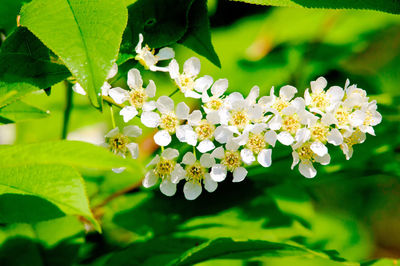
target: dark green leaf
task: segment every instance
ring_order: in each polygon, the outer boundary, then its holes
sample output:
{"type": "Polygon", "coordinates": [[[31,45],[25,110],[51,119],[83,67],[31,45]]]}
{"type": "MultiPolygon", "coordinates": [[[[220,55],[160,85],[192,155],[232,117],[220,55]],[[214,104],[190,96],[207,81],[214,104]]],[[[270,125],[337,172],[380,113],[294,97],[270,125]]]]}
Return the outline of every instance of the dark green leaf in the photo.
{"type": "Polygon", "coordinates": [[[400,2],[391,0],[382,0],[378,1],[372,0],[359,0],[355,1],[341,0],[326,0],[322,1],[318,0],[233,0],[236,1],[240,1],[254,4],[265,5],[281,6],[294,7],[319,8],[334,9],[368,9],[373,10],[382,11],[395,14],[400,14],[400,2]]]}
{"type": "MultiPolygon", "coordinates": [[[[49,114],[47,112],[32,106],[19,101],[12,103],[2,108],[0,108],[0,117],[12,122],[10,123],[31,119],[37,119],[44,118],[48,117],[49,114]]],[[[0,121],[1,124],[3,122],[1,121],[0,121]]]]}
{"type": "Polygon", "coordinates": [[[21,10],[21,24],[27,27],[47,46],[57,55],[58,55],[78,81],[87,92],[92,103],[95,107],[101,107],[101,100],[98,95],[109,71],[116,59],[121,41],[122,35],[126,25],[127,19],[127,10],[124,1],[116,0],[83,1],[75,0],[37,0],[23,6],[21,10]]]}
{"type": "Polygon", "coordinates": [[[195,0],[192,5],[189,12],[188,19],[188,28],[185,34],[179,42],[191,49],[197,53],[205,57],[218,67],[222,67],[220,61],[215,51],[211,41],[211,35],[208,16],[207,15],[207,0],[195,0]]]}

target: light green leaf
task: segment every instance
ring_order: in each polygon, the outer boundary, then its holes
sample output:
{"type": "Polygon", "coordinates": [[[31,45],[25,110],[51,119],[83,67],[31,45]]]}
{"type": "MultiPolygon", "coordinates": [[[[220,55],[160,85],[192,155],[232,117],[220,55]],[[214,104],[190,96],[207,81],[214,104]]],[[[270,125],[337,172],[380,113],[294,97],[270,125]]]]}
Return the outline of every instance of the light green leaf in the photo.
{"type": "Polygon", "coordinates": [[[4,147],[0,149],[0,167],[4,167],[21,166],[35,164],[59,164],[78,167],[89,168],[93,168],[106,170],[119,167],[126,167],[130,170],[140,175],[144,171],[142,166],[135,160],[123,158],[115,155],[106,149],[89,143],[77,141],[64,141],[57,141],[45,142],[34,144],[23,144],[4,147]]]}
{"type": "Polygon", "coordinates": [[[188,16],[188,28],[184,36],[179,42],[191,49],[197,53],[205,57],[218,67],[222,67],[220,61],[215,51],[211,41],[211,35],[208,17],[207,12],[207,0],[195,0],[190,8],[188,16]]]}
{"type": "Polygon", "coordinates": [[[35,119],[44,118],[48,117],[49,114],[47,112],[32,106],[24,103],[20,101],[17,101],[0,109],[0,124],[3,123],[3,124],[8,123],[12,123],[29,119],[35,119]]]}
{"type": "MultiPolygon", "coordinates": [[[[84,217],[93,223],[97,230],[101,230],[98,224],[94,218],[90,210],[83,181],[79,173],[69,166],[55,165],[28,165],[30,166],[8,167],[2,167],[0,173],[0,195],[5,194],[13,194],[37,196],[46,200],[58,207],[64,213],[70,215],[79,215],[84,217]]],[[[2,216],[0,220],[7,220],[7,213],[2,212],[2,216]]],[[[23,206],[18,206],[20,212],[24,212],[23,206]]],[[[31,208],[32,205],[25,204],[25,208],[31,208]]],[[[36,222],[39,217],[31,217],[36,222]]],[[[59,214],[52,218],[61,217],[59,214]]]]}
{"type": "Polygon", "coordinates": [[[341,0],[326,0],[322,1],[318,0],[232,0],[234,1],[238,1],[261,5],[271,5],[276,6],[295,7],[315,8],[338,9],[368,9],[373,10],[382,11],[395,14],[400,14],[400,2],[396,1],[388,0],[382,0],[378,1],[372,0],[359,0],[355,1],[341,0]]]}
{"type": "Polygon", "coordinates": [[[81,85],[87,90],[90,100],[95,107],[101,107],[101,99],[98,95],[108,73],[116,59],[121,41],[122,35],[127,22],[127,10],[124,1],[115,0],[82,1],[76,0],[37,0],[23,6],[21,10],[21,24],[27,27],[31,31],[46,45],[57,55],[63,60],[65,64],[81,85]]]}

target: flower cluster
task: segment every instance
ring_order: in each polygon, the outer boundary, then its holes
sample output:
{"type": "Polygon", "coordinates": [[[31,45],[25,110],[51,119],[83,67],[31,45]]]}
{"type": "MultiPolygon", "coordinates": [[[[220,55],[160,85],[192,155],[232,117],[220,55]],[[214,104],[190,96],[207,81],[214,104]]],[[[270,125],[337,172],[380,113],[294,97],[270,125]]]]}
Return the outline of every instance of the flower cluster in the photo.
{"type": "MultiPolygon", "coordinates": [[[[238,92],[226,94],[229,84],[227,78],[214,81],[211,76],[198,77],[201,67],[199,59],[192,57],[185,62],[181,74],[178,63],[174,58],[174,51],[170,48],[162,48],[157,54],[147,46],[142,47],[143,38],[141,34],[136,49],[136,59],[146,70],[168,72],[175,86],[187,97],[199,99],[201,103],[198,109],[193,110],[184,102],[175,103],[172,97],[164,95],[156,98],[156,84],[150,79],[144,89],[140,71],[135,68],[128,72],[127,81],[128,89],[107,87],[107,91],[102,94],[108,95],[118,104],[125,104],[119,113],[126,123],[138,115],[144,127],[155,128],[154,142],[161,147],[161,154],[155,156],[147,166],[148,170],[143,181],[143,187],[150,187],[160,183],[160,191],[169,197],[176,193],[178,183],[184,182],[183,191],[187,200],[196,199],[204,189],[211,193],[216,190],[219,182],[224,181],[231,172],[233,182],[242,182],[246,177],[248,172],[245,167],[257,164],[262,167],[270,167],[272,162],[272,149],[277,142],[291,148],[293,160],[292,169],[297,165],[301,174],[308,178],[313,178],[317,172],[314,166],[317,162],[323,165],[330,164],[329,145],[339,146],[348,160],[353,155],[353,145],[364,142],[367,133],[374,135],[373,127],[381,122],[381,116],[377,111],[376,101],[369,101],[365,91],[346,81],[344,88],[337,86],[327,87],[326,79],[321,77],[311,82],[310,87],[305,90],[304,97],[295,97],[298,91],[294,86],[282,86],[277,94],[272,86],[269,95],[260,96],[260,87],[254,86],[246,96],[238,92]],[[181,154],[175,149],[169,146],[174,138],[192,149],[181,154]],[[156,66],[160,60],[170,60],[169,65],[164,67],[156,66]]],[[[130,152],[134,159],[138,156],[138,145],[130,142],[128,138],[138,136],[141,132],[138,127],[127,126],[121,134],[117,127],[106,135],[108,147],[116,153],[124,156],[130,152]]],[[[115,69],[109,75],[115,75],[115,69]]]]}

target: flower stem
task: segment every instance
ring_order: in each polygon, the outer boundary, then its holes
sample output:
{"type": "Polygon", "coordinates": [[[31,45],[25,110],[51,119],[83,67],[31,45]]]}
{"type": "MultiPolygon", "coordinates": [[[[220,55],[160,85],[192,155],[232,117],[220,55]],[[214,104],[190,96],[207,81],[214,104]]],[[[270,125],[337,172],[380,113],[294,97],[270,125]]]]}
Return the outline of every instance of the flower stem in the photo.
{"type": "Polygon", "coordinates": [[[196,159],[197,159],[196,152],[196,148],[197,147],[193,146],[193,153],[196,159]]]}
{"type": "Polygon", "coordinates": [[[178,88],[167,97],[171,97],[175,94],[181,89],[178,88]]]}
{"type": "Polygon", "coordinates": [[[70,119],[70,115],[73,107],[73,92],[71,84],[68,82],[66,82],[66,103],[64,113],[63,125],[62,129],[62,133],[61,137],[62,139],[66,139],[68,132],[68,127],[70,119]]]}
{"type": "Polygon", "coordinates": [[[104,101],[105,101],[110,104],[118,107],[122,109],[123,108],[126,106],[123,104],[119,104],[114,101],[111,97],[107,96],[105,96],[103,95],[102,97],[104,101]]]}
{"type": "Polygon", "coordinates": [[[115,117],[114,119],[114,114],[113,110],[112,105],[108,105],[110,106],[110,111],[112,126],[114,128],[116,128],[115,117]]]}

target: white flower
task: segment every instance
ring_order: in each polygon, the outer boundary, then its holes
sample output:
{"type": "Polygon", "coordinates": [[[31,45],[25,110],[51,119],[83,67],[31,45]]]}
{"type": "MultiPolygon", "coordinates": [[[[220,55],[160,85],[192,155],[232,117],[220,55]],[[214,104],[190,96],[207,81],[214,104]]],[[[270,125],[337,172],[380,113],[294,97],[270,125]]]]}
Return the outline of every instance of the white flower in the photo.
{"type": "Polygon", "coordinates": [[[315,81],[311,81],[311,94],[307,88],[305,91],[304,97],[306,105],[309,107],[311,112],[316,113],[322,115],[326,112],[330,112],[344,97],[344,91],[341,87],[337,86],[333,86],[329,88],[326,92],[324,90],[327,85],[327,81],[324,77],[320,77],[315,81]]]}
{"type": "Polygon", "coordinates": [[[168,72],[168,67],[159,67],[155,65],[159,62],[159,61],[173,59],[175,55],[174,50],[171,48],[167,47],[160,49],[158,53],[154,56],[154,48],[152,51],[146,44],[143,48],[142,46],[143,40],[143,35],[139,33],[139,41],[136,47],[135,46],[135,51],[137,54],[135,58],[135,60],[139,61],[145,68],[145,69],[149,69],[152,71],[157,71],[168,72]]]}
{"type": "Polygon", "coordinates": [[[274,93],[274,87],[271,88],[270,92],[270,96],[264,96],[260,98],[258,102],[260,106],[262,106],[264,112],[268,112],[275,111],[280,112],[290,105],[291,100],[297,92],[297,90],[294,86],[286,85],[281,88],[279,92],[279,97],[276,97],[274,93]]]}
{"type": "MultiPolygon", "coordinates": [[[[106,80],[101,88],[101,94],[104,96],[108,96],[109,91],[111,88],[112,87],[107,81],[113,78],[118,72],[118,65],[115,63],[114,63],[108,74],[106,78],[106,80]]],[[[87,93],[79,83],[75,83],[72,88],[74,91],[75,92],[82,95],[86,95],[87,93]]]]}
{"type": "Polygon", "coordinates": [[[248,172],[245,168],[241,166],[242,164],[240,153],[238,150],[238,145],[232,142],[228,142],[226,145],[226,151],[221,147],[216,148],[211,154],[212,157],[220,160],[220,163],[213,166],[210,173],[211,178],[216,182],[224,181],[227,175],[227,171],[233,172],[233,182],[239,182],[243,181],[246,176],[248,172]]]}
{"type": "Polygon", "coordinates": [[[220,123],[220,119],[221,111],[222,110],[224,106],[224,102],[223,95],[227,89],[228,87],[228,80],[226,79],[220,79],[215,82],[211,88],[211,92],[212,96],[210,97],[208,94],[208,88],[204,90],[203,91],[202,95],[203,109],[207,115],[207,120],[213,123],[213,124],[217,124],[220,123]]]}
{"type": "Polygon", "coordinates": [[[377,106],[376,101],[371,101],[373,102],[366,103],[361,107],[361,111],[365,114],[363,122],[359,127],[359,130],[364,133],[368,133],[372,135],[376,135],[375,134],[373,127],[374,126],[378,125],[382,120],[382,116],[377,110],[377,106]]]}
{"type": "Polygon", "coordinates": [[[173,196],[176,192],[176,182],[172,182],[181,178],[183,169],[175,160],[178,157],[179,153],[176,149],[168,148],[162,152],[161,156],[157,155],[152,160],[146,167],[152,166],[152,168],[146,173],[142,183],[144,187],[148,188],[154,186],[161,178],[160,191],[167,196],[173,196]]]}
{"type": "Polygon", "coordinates": [[[143,87],[143,81],[141,76],[139,70],[134,68],[128,71],[128,80],[127,82],[130,89],[129,91],[123,89],[118,87],[110,89],[109,94],[110,96],[116,103],[121,104],[128,101],[130,105],[126,106],[121,109],[120,114],[123,116],[124,122],[128,122],[138,114],[138,110],[149,111],[154,110],[156,106],[154,101],[148,101],[149,98],[154,98],[156,91],[156,87],[154,82],[150,80],[148,85],[145,90],[143,87]]]}
{"type": "MultiPolygon", "coordinates": [[[[208,153],[203,154],[198,162],[195,156],[192,152],[187,152],[184,156],[182,160],[182,164],[186,165],[184,176],[180,179],[187,179],[183,189],[184,193],[186,199],[190,200],[194,200],[201,194],[202,190],[202,183],[205,189],[209,192],[214,192],[217,187],[217,183],[210,178],[209,170],[215,163],[215,159],[211,157],[208,153]]],[[[177,179],[176,182],[180,182],[177,179]]]]}
{"type": "Polygon", "coordinates": [[[178,87],[185,96],[185,97],[196,98],[201,98],[201,93],[211,85],[213,81],[212,77],[209,76],[205,76],[196,80],[196,78],[200,72],[200,61],[197,57],[192,57],[185,61],[183,68],[183,72],[181,75],[179,71],[179,66],[178,62],[174,59],[170,62],[169,66],[169,70],[170,76],[175,82],[178,87]]]}
{"type": "Polygon", "coordinates": [[[345,155],[347,160],[348,160],[352,157],[353,153],[353,145],[362,143],[364,142],[366,138],[366,134],[357,129],[357,130],[353,132],[350,136],[346,136],[343,141],[343,142],[340,146],[342,150],[345,155]]]}
{"type": "Polygon", "coordinates": [[[324,156],[319,156],[311,150],[310,143],[304,143],[303,145],[296,149],[292,151],[293,162],[291,168],[292,170],[298,163],[299,165],[299,170],[301,174],[307,178],[314,178],[317,172],[313,165],[313,161],[318,162],[323,165],[329,164],[330,160],[330,156],[327,152],[324,156]]]}
{"type": "Polygon", "coordinates": [[[107,146],[109,147],[111,151],[123,157],[125,157],[128,152],[131,154],[132,158],[136,159],[139,155],[138,150],[138,144],[130,141],[130,138],[134,138],[140,136],[142,133],[142,129],[137,126],[127,126],[123,128],[123,133],[120,133],[119,128],[117,127],[113,129],[105,135],[106,141],[107,146]]]}
{"type": "Polygon", "coordinates": [[[189,115],[187,120],[188,124],[181,127],[177,129],[177,136],[182,142],[186,142],[190,145],[195,146],[197,145],[197,149],[202,153],[204,153],[212,150],[216,147],[213,142],[214,137],[215,125],[206,119],[202,119],[202,114],[200,110],[195,110],[189,115]]]}
{"type": "MultiPolygon", "coordinates": [[[[154,135],[154,139],[157,145],[162,146],[166,146],[170,143],[172,139],[170,134],[173,134],[178,131],[182,127],[185,125],[180,125],[181,120],[186,120],[188,117],[190,109],[187,105],[183,102],[178,103],[174,111],[174,101],[170,97],[166,96],[161,96],[156,103],[157,110],[161,113],[161,116],[155,112],[147,111],[143,112],[141,118],[141,122],[147,127],[154,128],[158,126],[161,130],[154,135]]],[[[177,136],[179,138],[178,133],[177,136]]]]}

